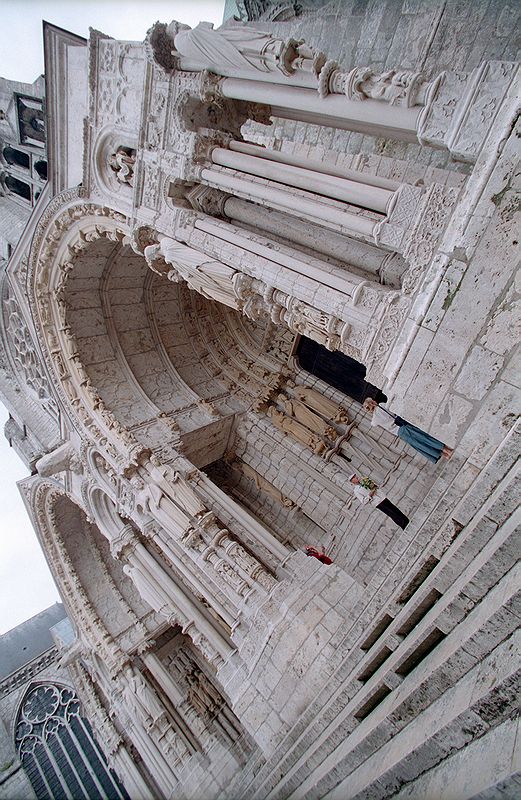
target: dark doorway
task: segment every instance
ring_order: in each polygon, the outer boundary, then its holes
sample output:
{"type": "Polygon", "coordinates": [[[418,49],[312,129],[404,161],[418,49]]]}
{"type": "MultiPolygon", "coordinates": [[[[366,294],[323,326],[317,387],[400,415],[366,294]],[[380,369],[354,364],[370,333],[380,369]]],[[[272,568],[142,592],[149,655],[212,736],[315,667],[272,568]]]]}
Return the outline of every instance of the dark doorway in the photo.
{"type": "Polygon", "coordinates": [[[368,397],[374,398],[378,402],[384,402],[388,399],[379,388],[365,381],[366,367],[359,362],[342,353],[329,351],[321,345],[305,337],[301,337],[298,344],[296,353],[300,366],[307,371],[361,403],[368,397]]]}

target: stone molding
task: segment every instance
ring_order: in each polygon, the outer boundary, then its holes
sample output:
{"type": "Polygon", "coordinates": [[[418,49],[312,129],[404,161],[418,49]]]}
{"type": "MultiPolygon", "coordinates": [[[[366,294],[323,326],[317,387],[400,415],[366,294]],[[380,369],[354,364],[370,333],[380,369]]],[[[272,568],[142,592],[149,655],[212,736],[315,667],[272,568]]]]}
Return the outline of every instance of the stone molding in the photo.
{"type": "Polygon", "coordinates": [[[437,87],[429,103],[420,116],[418,127],[418,139],[422,144],[449,149],[455,159],[474,163],[491,129],[498,111],[519,70],[519,66],[512,62],[490,61],[484,63],[471,73],[446,72],[442,73],[437,87]]]}
{"type": "Polygon", "coordinates": [[[35,658],[30,662],[23,665],[23,667],[7,676],[0,681],[0,698],[1,698],[14,691],[32,679],[47,667],[58,659],[59,653],[57,646],[51,648],[35,658]]]}
{"type": "Polygon", "coordinates": [[[55,511],[55,504],[59,497],[67,497],[71,502],[76,503],[73,497],[55,484],[41,479],[33,480],[29,483],[24,484],[22,488],[27,497],[45,551],[58,584],[64,596],[67,608],[72,612],[75,623],[81,635],[98,654],[102,658],[109,673],[116,674],[124,665],[126,657],[109,634],[95,611],[84,589],[74,567],[63,540],[63,533],[59,528],[55,511]]]}

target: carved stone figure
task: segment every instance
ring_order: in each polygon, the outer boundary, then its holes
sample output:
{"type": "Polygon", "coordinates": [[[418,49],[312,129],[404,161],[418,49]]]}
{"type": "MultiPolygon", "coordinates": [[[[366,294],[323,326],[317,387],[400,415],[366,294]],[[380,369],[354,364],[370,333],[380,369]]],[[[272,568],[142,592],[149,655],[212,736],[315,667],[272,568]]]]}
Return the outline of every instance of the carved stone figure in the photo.
{"type": "Polygon", "coordinates": [[[135,151],[130,148],[121,146],[117,148],[116,152],[111,154],[108,159],[108,164],[110,168],[115,174],[116,178],[120,183],[133,187],[133,177],[136,158],[135,151]]]}
{"type": "Polygon", "coordinates": [[[322,455],[328,449],[327,446],[318,435],[311,432],[308,428],[301,424],[296,419],[287,416],[272,406],[269,410],[268,413],[273,423],[281,430],[293,438],[311,449],[316,455],[322,455]]]}
{"type": "MultiPolygon", "coordinates": [[[[339,325],[343,325],[332,316],[324,312],[298,300],[292,298],[289,304],[288,313],[284,315],[291,329],[316,341],[329,349],[338,349],[340,342],[340,336],[334,331],[339,325]]],[[[275,300],[279,294],[276,292],[275,300]]]]}
{"type": "Polygon", "coordinates": [[[300,40],[289,39],[285,41],[268,32],[261,31],[244,25],[215,30],[212,23],[201,22],[193,29],[186,25],[173,21],[166,30],[173,38],[175,49],[174,54],[178,54],[218,74],[249,72],[253,71],[262,73],[275,72],[291,75],[295,70],[295,60],[310,62],[313,70],[318,72],[325,59],[322,54],[315,53],[300,40]]]}
{"type": "Polygon", "coordinates": [[[305,386],[297,385],[292,388],[292,392],[296,399],[303,403],[314,411],[326,418],[342,424],[346,424],[350,421],[347,412],[343,407],[338,405],[332,400],[315,389],[305,386]]]}
{"type": "Polygon", "coordinates": [[[71,470],[78,473],[82,471],[81,462],[73,446],[70,442],[66,442],[51,452],[41,457],[36,463],[36,469],[41,477],[48,477],[60,472],[67,470],[71,470]]]}
{"type": "MultiPolygon", "coordinates": [[[[162,258],[170,268],[167,274],[168,279],[174,282],[185,280],[191,288],[206,297],[238,310],[239,306],[239,301],[234,292],[232,280],[236,271],[222,263],[211,259],[207,255],[176,240],[165,236],[160,236],[158,244],[147,245],[144,249],[144,255],[149,265],[155,271],[160,271],[153,265],[158,258],[162,258]]],[[[164,269],[159,273],[164,275],[164,269]]]]}
{"type": "Polygon", "coordinates": [[[283,394],[277,397],[278,402],[282,405],[286,414],[295,419],[307,428],[318,435],[327,439],[333,439],[337,438],[337,434],[334,428],[329,425],[317,414],[302,403],[297,400],[285,397],[283,394]]]}
{"type": "Polygon", "coordinates": [[[238,470],[248,478],[252,480],[258,488],[273,498],[282,505],[287,508],[294,508],[296,505],[291,499],[286,496],[271,483],[267,480],[248,464],[239,460],[237,460],[232,463],[233,468],[238,470]]]}
{"type": "Polygon", "coordinates": [[[164,611],[167,605],[165,598],[158,593],[148,579],[135,564],[124,564],[123,569],[124,573],[130,577],[137,589],[141,597],[156,611],[160,613],[164,611]]]}
{"type": "Polygon", "coordinates": [[[198,713],[205,719],[213,718],[225,703],[224,699],[210,681],[201,671],[195,668],[186,674],[186,679],[189,687],[188,696],[188,700],[198,713]]]}
{"type": "Polygon", "coordinates": [[[148,732],[165,713],[165,709],[163,708],[153,690],[149,687],[141,674],[129,665],[124,671],[125,685],[123,691],[123,697],[127,705],[129,711],[134,718],[142,722],[148,732]]]}

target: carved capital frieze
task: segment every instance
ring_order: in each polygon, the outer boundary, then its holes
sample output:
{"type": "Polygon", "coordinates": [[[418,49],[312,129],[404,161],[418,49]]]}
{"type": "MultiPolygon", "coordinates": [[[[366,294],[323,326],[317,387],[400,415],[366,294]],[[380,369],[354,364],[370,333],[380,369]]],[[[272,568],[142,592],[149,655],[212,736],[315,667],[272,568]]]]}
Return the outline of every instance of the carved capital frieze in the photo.
{"type": "Polygon", "coordinates": [[[231,196],[221,190],[200,184],[198,184],[187,191],[186,198],[194,210],[200,212],[216,217],[225,218],[224,206],[226,202],[231,196]]]}
{"type": "Polygon", "coordinates": [[[385,102],[396,106],[409,108],[421,103],[425,96],[427,83],[422,73],[405,70],[389,70],[380,74],[367,67],[356,67],[347,75],[344,90],[349,100],[363,101],[369,99],[385,102]]]}
{"type": "Polygon", "coordinates": [[[407,237],[404,253],[408,265],[406,270],[401,277],[402,291],[406,294],[410,295],[417,289],[435,254],[445,230],[448,225],[457,201],[459,189],[447,188],[438,184],[432,184],[426,191],[415,219],[407,237]]]}
{"type": "Polygon", "coordinates": [[[410,230],[412,221],[416,218],[424,190],[418,187],[403,183],[394,194],[386,218],[375,227],[374,236],[375,243],[380,247],[402,253],[407,240],[407,235],[410,230]]]}
{"type": "Polygon", "coordinates": [[[134,528],[130,525],[127,525],[120,530],[118,534],[113,537],[110,542],[110,548],[112,556],[117,559],[125,559],[132,554],[139,543],[139,539],[134,528]]]}

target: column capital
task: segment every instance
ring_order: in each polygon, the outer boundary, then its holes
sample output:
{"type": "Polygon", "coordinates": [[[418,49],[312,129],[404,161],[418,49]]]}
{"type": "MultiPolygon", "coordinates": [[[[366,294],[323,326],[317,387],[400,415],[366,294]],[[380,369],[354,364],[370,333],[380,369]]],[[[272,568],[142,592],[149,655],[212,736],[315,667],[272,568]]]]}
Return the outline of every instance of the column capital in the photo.
{"type": "Polygon", "coordinates": [[[117,535],[112,538],[110,542],[110,548],[112,556],[116,559],[125,559],[132,553],[133,553],[139,541],[139,537],[134,529],[131,525],[126,525],[119,531],[117,535]]]}

